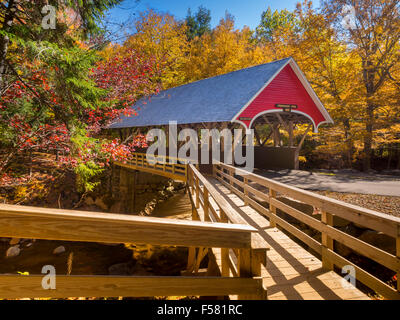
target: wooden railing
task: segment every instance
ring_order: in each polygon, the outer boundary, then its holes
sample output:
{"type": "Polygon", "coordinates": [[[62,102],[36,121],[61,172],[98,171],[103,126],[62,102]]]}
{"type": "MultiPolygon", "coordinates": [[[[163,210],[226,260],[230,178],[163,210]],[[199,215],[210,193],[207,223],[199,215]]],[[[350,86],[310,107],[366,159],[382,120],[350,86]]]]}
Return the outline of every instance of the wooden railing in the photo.
{"type": "MultiPolygon", "coordinates": [[[[257,230],[247,225],[236,225],[224,223],[206,223],[198,221],[189,221],[131,216],[124,215],[19,206],[7,205],[0,205],[0,236],[5,237],[31,238],[38,239],[93,242],[128,243],[195,247],[222,248],[240,250],[252,250],[252,234],[257,230]]],[[[44,275],[0,275],[0,298],[31,298],[48,297],[55,298],[78,297],[136,297],[196,295],[205,296],[222,296],[234,294],[245,296],[259,296],[263,293],[261,279],[243,273],[240,278],[226,277],[146,277],[63,275],[56,275],[56,290],[43,290],[41,283],[44,275]]]]}
{"type": "Polygon", "coordinates": [[[269,219],[272,227],[278,226],[307,245],[322,257],[323,268],[333,270],[335,266],[342,268],[349,265],[355,268],[356,274],[356,279],[385,297],[391,299],[400,299],[400,219],[384,214],[349,204],[283,184],[248,172],[225,164],[214,165],[214,175],[222,184],[242,198],[244,202],[269,219]],[[367,228],[381,232],[395,239],[396,243],[396,256],[348,234],[334,227],[333,222],[334,215],[367,228]],[[334,251],[334,241],[341,243],[359,254],[376,262],[397,273],[397,290],[334,251]],[[313,206],[322,212],[321,220],[315,218],[300,211],[277,199],[277,193],[313,206]],[[320,232],[322,236],[321,243],[276,214],[278,209],[299,221],[320,232]]]}
{"type": "Polygon", "coordinates": [[[142,153],[133,153],[131,157],[125,162],[115,161],[114,163],[119,166],[128,168],[136,170],[139,169],[143,171],[164,176],[171,179],[180,180],[186,182],[187,172],[187,165],[186,160],[184,160],[167,156],[153,156],[142,153]]]}
{"type": "MultiPolygon", "coordinates": [[[[194,165],[190,164],[188,168],[188,179],[189,193],[192,204],[192,220],[209,221],[215,223],[228,222],[233,224],[244,223],[240,215],[197,169],[194,165]]],[[[248,277],[261,276],[261,269],[263,265],[266,266],[267,253],[268,247],[258,234],[252,234],[251,248],[231,249],[221,247],[221,266],[211,266],[212,260],[210,260],[208,268],[211,269],[220,268],[220,274],[224,277],[234,276],[235,277],[248,277]]],[[[192,272],[194,273],[198,272],[201,261],[208,253],[213,256],[212,250],[206,247],[198,247],[194,246],[189,249],[188,266],[188,273],[192,272]]],[[[257,296],[253,294],[252,298],[266,299],[266,288],[263,288],[263,292],[257,296]]],[[[248,296],[239,297],[245,300],[248,296]]]]}

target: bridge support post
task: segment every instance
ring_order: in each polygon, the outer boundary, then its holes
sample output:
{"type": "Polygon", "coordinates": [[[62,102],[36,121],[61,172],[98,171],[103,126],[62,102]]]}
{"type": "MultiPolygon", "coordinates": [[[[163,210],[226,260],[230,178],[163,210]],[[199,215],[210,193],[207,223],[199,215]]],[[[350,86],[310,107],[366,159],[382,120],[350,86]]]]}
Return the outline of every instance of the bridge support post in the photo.
{"type": "Polygon", "coordinates": [[[244,178],[244,204],[246,207],[248,204],[248,191],[246,187],[248,184],[248,179],[246,178],[244,178]]]}
{"type": "MultiPolygon", "coordinates": [[[[257,250],[249,249],[240,249],[238,259],[238,268],[239,276],[245,278],[261,277],[261,264],[260,253],[265,255],[265,251],[259,252],[257,250]]],[[[239,300],[263,300],[267,298],[266,294],[266,290],[261,286],[258,292],[255,292],[254,295],[239,295],[239,300]]]]}
{"type": "MultiPolygon", "coordinates": [[[[228,277],[230,276],[229,265],[229,261],[230,257],[229,254],[229,249],[225,248],[221,248],[221,272],[223,277],[228,277]]],[[[222,223],[228,223],[229,221],[227,216],[225,212],[220,208],[220,218],[222,223]]]]}
{"type": "Polygon", "coordinates": [[[204,221],[211,221],[210,215],[209,212],[209,193],[207,189],[205,187],[203,191],[203,195],[204,207],[203,206],[204,214],[204,221]]]}
{"type": "Polygon", "coordinates": [[[200,205],[200,201],[199,192],[200,192],[199,187],[199,180],[196,176],[195,179],[195,202],[196,200],[195,205],[196,209],[198,209],[200,205]]]}
{"type": "MultiPolygon", "coordinates": [[[[276,191],[269,188],[269,194],[270,200],[276,198],[276,191]]],[[[276,215],[276,207],[271,204],[271,200],[270,202],[269,207],[270,212],[274,215],[276,215]]],[[[276,227],[276,223],[271,217],[270,222],[270,226],[272,227],[276,227]]]]}
{"type": "MultiPolygon", "coordinates": [[[[324,249],[329,249],[333,251],[333,239],[323,232],[322,233],[322,244],[323,248],[322,253],[322,267],[325,269],[329,270],[333,270],[334,269],[334,265],[328,258],[324,249]]],[[[333,226],[333,215],[329,213],[323,211],[322,214],[321,218],[321,222],[329,226],[333,226]]]]}

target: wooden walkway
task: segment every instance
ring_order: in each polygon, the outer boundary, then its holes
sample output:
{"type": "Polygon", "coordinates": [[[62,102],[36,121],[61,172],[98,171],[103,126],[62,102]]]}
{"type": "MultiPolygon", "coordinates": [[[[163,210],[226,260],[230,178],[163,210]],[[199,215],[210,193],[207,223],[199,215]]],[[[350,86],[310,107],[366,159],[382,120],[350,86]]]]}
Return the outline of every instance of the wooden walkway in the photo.
{"type": "MultiPolygon", "coordinates": [[[[252,235],[250,252],[246,249],[217,249],[220,247],[190,247],[186,275],[200,275],[200,265],[207,253],[210,259],[206,274],[227,277],[246,277],[263,278],[263,289],[254,296],[263,299],[369,299],[366,295],[354,287],[348,288],[349,284],[343,285],[343,276],[335,272],[344,268],[352,268],[357,281],[357,286],[361,283],[379,294],[382,298],[400,300],[400,218],[391,216],[323,196],[283,184],[223,163],[213,164],[213,176],[206,176],[195,166],[186,162],[149,164],[146,155],[138,154],[135,159],[122,166],[179,179],[187,183],[192,207],[192,219],[206,222],[240,224],[246,224],[258,231],[252,235]],[[396,253],[388,252],[373,244],[361,240],[337,227],[335,222],[340,220],[387,235],[396,243],[396,253]],[[355,254],[371,260],[390,270],[394,277],[397,273],[397,286],[390,285],[377,270],[368,270],[363,266],[341,255],[336,249],[336,244],[340,244],[352,249],[355,254]],[[289,203],[292,201],[312,207],[320,215],[309,215],[289,203]],[[321,237],[314,238],[298,225],[306,226],[321,237]]],[[[239,299],[250,298],[242,295],[239,299]]],[[[160,160],[168,161],[167,156],[160,160]]]]}
{"type": "MultiPolygon", "coordinates": [[[[264,285],[267,289],[267,293],[268,299],[275,300],[318,300],[334,300],[343,299],[350,300],[354,299],[359,300],[365,300],[369,298],[356,288],[345,289],[342,285],[342,278],[336,273],[322,268],[322,262],[317,258],[307,251],[281,231],[275,227],[271,227],[269,221],[250,206],[244,204],[243,200],[214,178],[208,176],[208,180],[240,214],[245,222],[257,229],[262,238],[265,242],[266,247],[269,246],[267,266],[262,268],[262,274],[264,285]]],[[[221,249],[213,249],[213,252],[220,267],[221,265],[221,249]]]]}

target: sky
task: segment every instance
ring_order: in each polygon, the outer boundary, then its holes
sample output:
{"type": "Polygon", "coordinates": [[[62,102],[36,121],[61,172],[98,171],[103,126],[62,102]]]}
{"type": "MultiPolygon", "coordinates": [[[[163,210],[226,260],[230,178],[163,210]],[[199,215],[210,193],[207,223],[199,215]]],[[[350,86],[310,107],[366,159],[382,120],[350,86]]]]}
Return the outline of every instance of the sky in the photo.
{"type": "Polygon", "coordinates": [[[110,13],[113,21],[126,21],[133,12],[145,10],[149,8],[157,9],[158,11],[167,12],[175,16],[180,19],[186,18],[188,8],[192,8],[192,12],[196,12],[198,7],[202,5],[211,10],[212,18],[212,27],[218,25],[220,19],[225,16],[226,10],[234,16],[237,28],[241,28],[246,25],[253,29],[259,24],[262,12],[270,6],[273,11],[277,9],[280,10],[285,8],[291,11],[295,9],[296,4],[300,0],[192,0],[188,1],[180,0],[140,0],[139,5],[135,4],[135,0],[127,0],[118,8],[114,8],[110,13]]]}

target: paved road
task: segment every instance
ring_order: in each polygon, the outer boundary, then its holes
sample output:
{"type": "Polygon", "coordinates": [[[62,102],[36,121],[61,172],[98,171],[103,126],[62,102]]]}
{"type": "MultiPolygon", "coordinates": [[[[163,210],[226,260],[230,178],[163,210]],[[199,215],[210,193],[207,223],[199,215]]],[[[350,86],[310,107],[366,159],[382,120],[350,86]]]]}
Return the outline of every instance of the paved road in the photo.
{"type": "Polygon", "coordinates": [[[278,171],[266,170],[256,170],[255,173],[271,179],[307,190],[324,190],[347,193],[370,194],[392,196],[400,196],[400,176],[390,176],[374,174],[352,173],[348,174],[344,173],[331,174],[333,173],[318,173],[306,171],[294,170],[282,170],[278,171]]]}

